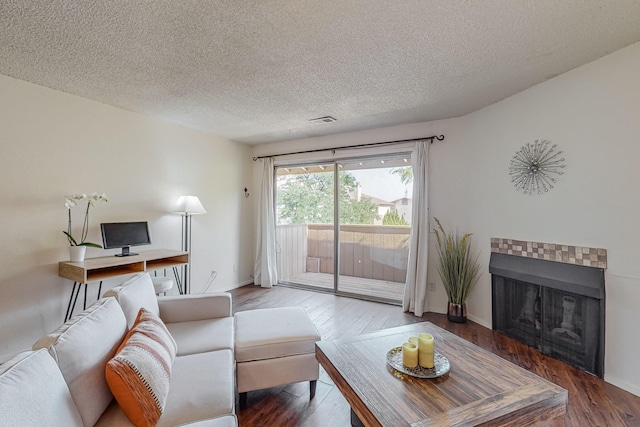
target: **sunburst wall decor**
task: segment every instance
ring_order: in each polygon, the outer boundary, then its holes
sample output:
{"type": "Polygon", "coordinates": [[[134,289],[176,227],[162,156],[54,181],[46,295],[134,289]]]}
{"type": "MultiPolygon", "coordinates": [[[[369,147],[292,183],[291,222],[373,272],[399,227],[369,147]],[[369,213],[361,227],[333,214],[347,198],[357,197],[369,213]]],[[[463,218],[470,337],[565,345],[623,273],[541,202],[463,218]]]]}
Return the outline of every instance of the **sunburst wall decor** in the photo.
{"type": "Polygon", "coordinates": [[[540,141],[535,140],[533,144],[529,143],[519,149],[510,161],[509,172],[511,176],[511,181],[517,191],[523,191],[523,193],[531,195],[534,193],[541,194],[548,191],[553,188],[556,181],[555,175],[563,175],[564,162],[565,158],[561,156],[563,151],[556,151],[557,144],[549,146],[549,141],[545,140],[540,141]]]}

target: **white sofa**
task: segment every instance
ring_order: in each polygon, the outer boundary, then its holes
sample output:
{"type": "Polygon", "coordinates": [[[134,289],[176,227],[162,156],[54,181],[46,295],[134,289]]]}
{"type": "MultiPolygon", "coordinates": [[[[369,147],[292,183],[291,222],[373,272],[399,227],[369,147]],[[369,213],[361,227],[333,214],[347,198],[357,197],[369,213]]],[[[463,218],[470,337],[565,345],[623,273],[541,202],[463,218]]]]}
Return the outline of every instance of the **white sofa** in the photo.
{"type": "Polygon", "coordinates": [[[105,380],[105,365],[113,356],[142,307],[161,317],[176,342],[178,351],[171,369],[170,387],[164,411],[157,426],[236,427],[235,405],[234,319],[232,315],[231,298],[227,293],[156,298],[150,276],[142,272],[111,291],[84,312],[75,316],[52,333],[38,340],[31,351],[23,353],[0,365],[0,425],[15,426],[128,426],[132,425],[117,404],[105,380]]]}

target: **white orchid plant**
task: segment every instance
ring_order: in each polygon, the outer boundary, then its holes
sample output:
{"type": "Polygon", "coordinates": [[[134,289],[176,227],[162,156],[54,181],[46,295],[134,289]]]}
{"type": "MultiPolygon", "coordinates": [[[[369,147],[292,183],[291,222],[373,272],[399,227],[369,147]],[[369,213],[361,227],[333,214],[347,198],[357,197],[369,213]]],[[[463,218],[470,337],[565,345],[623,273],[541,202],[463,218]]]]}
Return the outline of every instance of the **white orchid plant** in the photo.
{"type": "Polygon", "coordinates": [[[94,193],[90,195],[82,194],[75,194],[70,196],[66,196],[65,202],[65,206],[68,210],[68,227],[67,231],[63,231],[68,240],[70,246],[85,246],[98,248],[102,248],[102,246],[96,243],[86,242],[89,225],[89,210],[96,202],[101,201],[107,202],[108,200],[105,193],[100,194],[94,193]],[[72,235],[72,225],[71,210],[79,204],[82,200],[86,200],[87,203],[80,241],[76,240],[72,235]]]}

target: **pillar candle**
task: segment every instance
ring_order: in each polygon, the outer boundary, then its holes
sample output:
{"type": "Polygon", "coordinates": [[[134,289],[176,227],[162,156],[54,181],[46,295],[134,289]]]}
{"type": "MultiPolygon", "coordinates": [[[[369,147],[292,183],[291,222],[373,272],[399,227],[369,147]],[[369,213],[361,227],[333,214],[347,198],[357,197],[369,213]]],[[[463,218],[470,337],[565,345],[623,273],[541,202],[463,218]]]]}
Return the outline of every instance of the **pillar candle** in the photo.
{"type": "Polygon", "coordinates": [[[418,363],[418,346],[414,343],[408,342],[403,344],[402,349],[402,355],[403,365],[409,368],[413,368],[417,367],[418,363]]]}
{"type": "Polygon", "coordinates": [[[418,336],[419,346],[418,344],[419,362],[420,366],[424,368],[434,368],[434,339],[432,335],[427,333],[419,333],[418,336]]]}
{"type": "Polygon", "coordinates": [[[409,342],[411,342],[417,345],[418,347],[419,345],[419,341],[418,337],[413,336],[408,338],[409,342]]]}

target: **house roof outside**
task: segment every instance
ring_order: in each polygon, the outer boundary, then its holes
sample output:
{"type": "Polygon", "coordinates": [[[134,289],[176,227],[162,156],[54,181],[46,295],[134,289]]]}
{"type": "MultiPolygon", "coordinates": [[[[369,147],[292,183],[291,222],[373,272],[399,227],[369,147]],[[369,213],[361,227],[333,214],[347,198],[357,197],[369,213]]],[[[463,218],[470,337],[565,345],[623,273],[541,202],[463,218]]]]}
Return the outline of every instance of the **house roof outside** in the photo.
{"type": "Polygon", "coordinates": [[[404,203],[402,202],[410,203],[412,199],[407,197],[402,197],[404,198],[397,199],[392,201],[391,203],[395,205],[399,203],[404,203]]]}
{"type": "Polygon", "coordinates": [[[392,207],[396,205],[392,202],[389,202],[375,197],[373,196],[367,195],[363,193],[361,196],[362,198],[366,198],[370,200],[372,204],[376,205],[377,206],[385,206],[392,207]]]}

